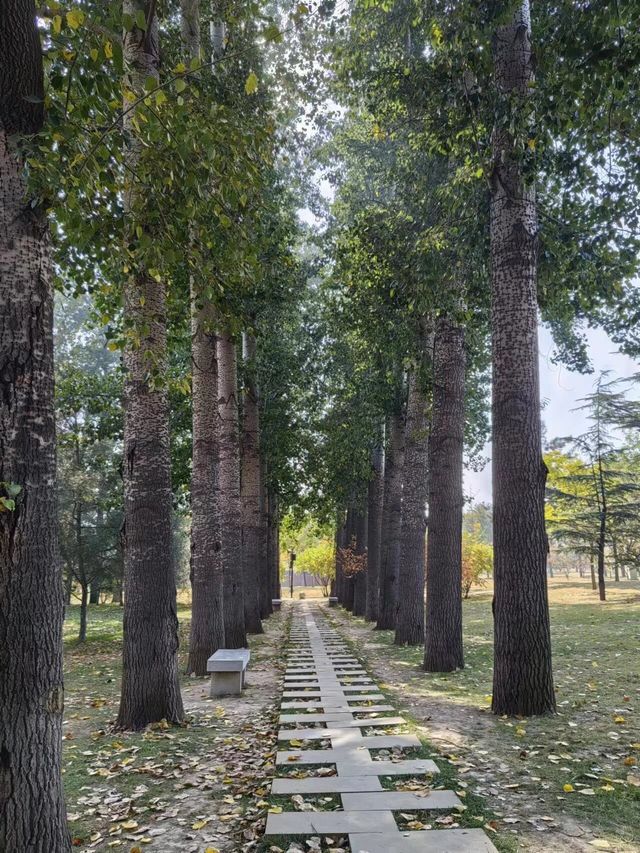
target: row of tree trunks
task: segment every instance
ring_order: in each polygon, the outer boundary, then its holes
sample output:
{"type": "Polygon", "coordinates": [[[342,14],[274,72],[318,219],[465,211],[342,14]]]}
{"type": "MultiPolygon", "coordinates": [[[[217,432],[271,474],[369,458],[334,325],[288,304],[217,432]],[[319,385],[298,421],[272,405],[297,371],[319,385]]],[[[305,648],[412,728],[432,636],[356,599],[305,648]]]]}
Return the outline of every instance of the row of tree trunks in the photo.
{"type": "Polygon", "coordinates": [[[465,370],[464,329],[451,318],[444,316],[437,320],[434,348],[432,417],[429,444],[429,502],[426,584],[427,590],[424,670],[434,672],[447,672],[463,667],[462,608],[461,574],[462,556],[463,474],[465,370]]]}
{"type": "MultiPolygon", "coordinates": [[[[116,726],[125,729],[139,729],[161,718],[180,723],[184,716],[178,680],[178,627],[172,541],[172,500],[169,437],[168,395],[164,379],[166,372],[166,288],[139,262],[124,289],[125,323],[139,334],[139,344],[128,335],[124,353],[125,379],[124,402],[124,498],[125,588],[122,695],[116,726]]],[[[144,16],[147,28],[134,27],[123,36],[124,90],[142,95],[150,79],[159,80],[160,52],[155,3],[138,0],[124,0],[123,11],[135,21],[144,16]]],[[[126,179],[123,199],[125,214],[127,249],[136,251],[140,227],[145,231],[143,188],[136,184],[137,165],[142,154],[142,144],[138,137],[136,112],[125,99],[124,124],[126,179]]]]}
{"type": "Polygon", "coordinates": [[[30,204],[26,192],[24,163],[9,143],[9,137],[38,132],[44,126],[42,56],[33,3],[28,0],[6,0],[0,11],[0,53],[3,67],[0,106],[0,372],[0,480],[3,484],[2,496],[15,499],[15,507],[0,514],[0,850],[44,852],[70,850],[61,777],[61,740],[63,701],[62,649],[63,590],[57,539],[55,478],[56,471],[53,381],[53,283],[49,228],[45,209],[30,204]],[[5,484],[16,486],[11,493],[5,484]]]}

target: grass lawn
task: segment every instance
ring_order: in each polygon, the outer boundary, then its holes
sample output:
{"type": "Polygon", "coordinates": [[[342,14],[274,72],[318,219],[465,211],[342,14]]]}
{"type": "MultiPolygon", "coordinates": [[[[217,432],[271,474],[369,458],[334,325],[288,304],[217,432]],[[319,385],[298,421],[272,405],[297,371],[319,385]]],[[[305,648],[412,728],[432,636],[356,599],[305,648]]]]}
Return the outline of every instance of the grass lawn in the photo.
{"type": "Polygon", "coordinates": [[[121,671],[122,609],[111,604],[90,607],[87,642],[78,644],[79,607],[70,607],[64,627],[66,704],[64,719],[63,768],[68,812],[74,847],[83,850],[156,850],[165,853],[241,850],[240,833],[247,840],[260,834],[265,812],[266,781],[271,778],[274,719],[278,671],[277,655],[285,625],[283,615],[276,614],[266,623],[266,634],[251,638],[252,659],[249,686],[241,698],[209,699],[207,681],[184,676],[190,611],[183,603],[178,607],[181,629],[181,680],[188,722],[183,728],[157,724],[140,733],[122,733],[111,730],[118,709],[121,671]]]}
{"type": "Polygon", "coordinates": [[[586,843],[595,849],[640,850],[640,585],[636,581],[610,585],[607,603],[599,603],[589,583],[554,579],[549,583],[558,716],[525,720],[497,718],[490,714],[493,628],[490,605],[491,588],[479,591],[464,603],[465,670],[450,674],[428,674],[421,671],[422,649],[396,648],[391,632],[375,632],[361,620],[340,613],[333,618],[346,627],[351,639],[387,683],[396,702],[401,701],[401,712],[413,713],[418,721],[426,719],[424,729],[427,738],[440,735],[441,749],[464,778],[476,778],[470,788],[483,795],[502,820],[501,829],[516,835],[532,831],[566,831],[579,837],[584,831],[586,843]]]}

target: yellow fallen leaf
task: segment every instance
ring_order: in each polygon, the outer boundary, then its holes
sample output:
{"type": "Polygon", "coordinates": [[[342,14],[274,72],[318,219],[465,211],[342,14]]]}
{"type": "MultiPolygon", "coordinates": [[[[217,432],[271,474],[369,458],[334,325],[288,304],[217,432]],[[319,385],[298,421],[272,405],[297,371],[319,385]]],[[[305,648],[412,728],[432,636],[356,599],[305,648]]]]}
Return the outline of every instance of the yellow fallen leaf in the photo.
{"type": "Polygon", "coordinates": [[[277,806],[273,806],[267,811],[272,814],[279,814],[283,811],[282,807],[277,806]]]}
{"type": "Polygon", "coordinates": [[[613,786],[609,784],[604,784],[606,785],[601,786],[601,790],[606,791],[613,791],[615,790],[614,786],[613,786]]]}
{"type": "Polygon", "coordinates": [[[574,791],[574,788],[572,784],[567,783],[563,785],[563,788],[564,792],[569,793],[574,791]]]}
{"type": "Polygon", "coordinates": [[[517,727],[516,730],[516,734],[521,737],[525,736],[526,735],[526,731],[525,729],[521,727],[517,727]]]}
{"type": "Polygon", "coordinates": [[[618,715],[614,717],[614,722],[618,724],[622,724],[626,722],[625,717],[620,715],[618,715]]]}
{"type": "Polygon", "coordinates": [[[125,830],[133,830],[137,828],[138,827],[138,823],[136,821],[132,820],[128,820],[120,824],[121,828],[125,830]]]}
{"type": "Polygon", "coordinates": [[[194,822],[192,825],[192,829],[195,830],[199,830],[203,828],[209,823],[209,819],[205,819],[194,822]]]}
{"type": "Polygon", "coordinates": [[[219,850],[216,848],[208,847],[207,849],[206,847],[205,853],[219,853],[219,850]]]}
{"type": "Polygon", "coordinates": [[[598,849],[611,849],[611,845],[609,841],[605,839],[594,839],[589,842],[590,846],[594,847],[598,849]]]}

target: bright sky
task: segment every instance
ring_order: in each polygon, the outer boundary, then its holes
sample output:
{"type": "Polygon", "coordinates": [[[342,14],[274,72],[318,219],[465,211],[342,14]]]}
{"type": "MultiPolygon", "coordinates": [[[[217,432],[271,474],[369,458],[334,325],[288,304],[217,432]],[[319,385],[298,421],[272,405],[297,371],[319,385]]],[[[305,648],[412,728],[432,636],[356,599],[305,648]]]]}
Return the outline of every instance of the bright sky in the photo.
{"type": "MultiPolygon", "coordinates": [[[[550,332],[540,327],[540,368],[541,396],[545,404],[542,415],[546,428],[546,439],[570,435],[577,435],[585,430],[587,423],[584,413],[572,411],[579,405],[578,401],[592,391],[597,375],[602,371],[611,369],[613,376],[626,377],[640,371],[640,363],[619,353],[616,346],[602,330],[589,330],[587,334],[590,358],[595,373],[584,375],[572,372],[560,365],[553,364],[551,360],[554,348],[550,332]]],[[[491,502],[491,467],[490,462],[482,472],[465,471],[465,494],[477,501],[491,502]]],[[[491,448],[489,444],[485,451],[485,456],[490,457],[491,448]]]]}

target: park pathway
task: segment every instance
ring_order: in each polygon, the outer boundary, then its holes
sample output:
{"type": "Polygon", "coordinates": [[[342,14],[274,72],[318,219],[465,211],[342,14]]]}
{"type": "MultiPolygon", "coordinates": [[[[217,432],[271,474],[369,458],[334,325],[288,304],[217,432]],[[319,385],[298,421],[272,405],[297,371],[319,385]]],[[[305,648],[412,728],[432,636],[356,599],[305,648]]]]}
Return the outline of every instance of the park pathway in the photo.
{"type": "Polygon", "coordinates": [[[404,719],[392,715],[393,710],[334,628],[328,624],[317,604],[305,601],[295,605],[289,644],[281,707],[279,741],[306,742],[307,748],[278,751],[276,761],[279,770],[301,766],[336,766],[335,774],[297,778],[283,774],[272,782],[272,794],[313,797],[340,795],[342,811],[289,811],[268,816],[266,834],[274,836],[348,836],[352,853],[497,853],[482,829],[399,830],[393,812],[452,810],[462,803],[453,791],[431,790],[426,794],[384,789],[382,778],[436,776],[439,768],[432,760],[422,759],[376,760],[369,750],[394,750],[420,747],[420,741],[413,735],[363,735],[361,729],[382,726],[386,729],[403,725],[404,719]]]}

